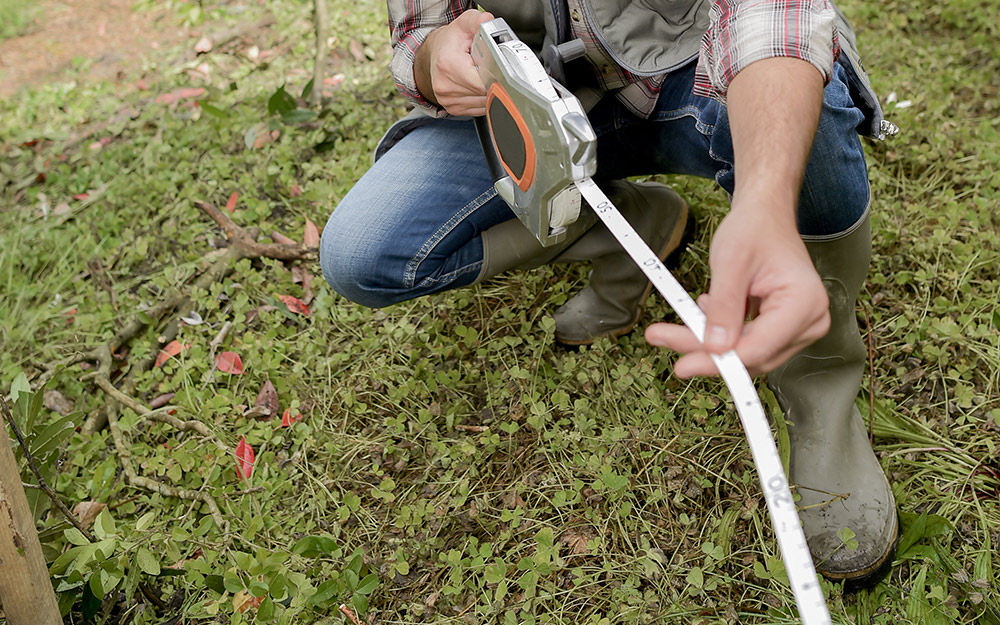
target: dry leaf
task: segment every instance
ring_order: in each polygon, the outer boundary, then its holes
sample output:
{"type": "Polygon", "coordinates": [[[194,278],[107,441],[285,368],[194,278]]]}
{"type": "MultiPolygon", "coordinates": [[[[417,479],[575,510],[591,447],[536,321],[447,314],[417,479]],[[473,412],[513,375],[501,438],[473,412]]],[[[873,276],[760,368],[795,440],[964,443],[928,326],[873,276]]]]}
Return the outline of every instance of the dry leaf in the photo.
{"type": "Polygon", "coordinates": [[[286,409],[282,414],[281,423],[281,427],[290,427],[293,423],[303,421],[303,415],[299,412],[292,414],[290,409],[286,409]]]}
{"type": "Polygon", "coordinates": [[[294,198],[300,196],[302,193],[302,189],[298,183],[294,183],[290,188],[289,193],[290,197],[294,198]]]}
{"type": "Polygon", "coordinates": [[[265,132],[259,132],[255,137],[253,143],[253,148],[258,149],[272,142],[274,138],[272,137],[271,133],[265,132]]]}
{"type": "Polygon", "coordinates": [[[260,604],[262,600],[262,597],[255,597],[251,595],[245,590],[240,590],[233,595],[232,603],[235,611],[240,613],[244,613],[249,609],[256,609],[260,604]]]}
{"type": "Polygon", "coordinates": [[[171,357],[179,354],[185,349],[189,348],[190,344],[183,345],[176,340],[173,340],[162,348],[156,358],[153,367],[160,367],[171,357]]]}
{"type": "Polygon", "coordinates": [[[180,321],[188,325],[194,326],[202,324],[204,321],[200,314],[195,311],[191,311],[190,315],[180,318],[180,321]]]}
{"type": "Polygon", "coordinates": [[[230,213],[234,212],[239,196],[238,192],[233,192],[226,203],[225,208],[230,213]]]}
{"type": "Polygon", "coordinates": [[[583,555],[589,552],[587,543],[593,537],[585,533],[581,533],[574,530],[568,530],[562,534],[559,542],[566,545],[570,553],[576,555],[583,555]]]}
{"type": "Polygon", "coordinates": [[[366,61],[366,57],[363,46],[358,40],[351,39],[349,46],[350,52],[355,61],[360,63],[366,61]]]}
{"type": "Polygon", "coordinates": [[[310,219],[306,218],[303,241],[306,246],[311,247],[319,247],[320,237],[319,232],[317,227],[310,219]]]}
{"type": "Polygon", "coordinates": [[[224,351],[216,356],[214,364],[219,371],[236,375],[241,375],[244,371],[243,364],[240,357],[237,353],[230,351],[224,351]]]}
{"type": "Polygon", "coordinates": [[[294,265],[291,270],[293,283],[301,285],[304,295],[302,302],[308,306],[312,301],[314,297],[311,288],[312,275],[303,265],[294,265]]]}
{"type": "Polygon", "coordinates": [[[261,388],[256,399],[255,407],[267,410],[261,416],[269,418],[277,414],[279,406],[279,401],[277,391],[268,378],[261,388]]]}
{"type": "Polygon", "coordinates": [[[236,459],[236,472],[239,479],[244,480],[249,479],[252,474],[255,458],[255,453],[252,447],[246,441],[245,437],[241,437],[235,451],[236,459]]]}
{"type": "Polygon", "coordinates": [[[279,295],[278,299],[284,303],[290,312],[308,317],[311,313],[307,305],[297,298],[290,295],[279,295]]]}
{"type": "Polygon", "coordinates": [[[165,94],[161,94],[155,98],[155,102],[167,104],[171,104],[183,99],[197,98],[206,93],[206,89],[199,87],[184,87],[165,94]]]}
{"type": "Polygon", "coordinates": [[[213,47],[212,41],[207,37],[202,37],[196,44],[194,48],[196,53],[205,53],[211,51],[213,47]]]}
{"type": "Polygon", "coordinates": [[[68,400],[57,390],[46,390],[43,394],[43,404],[49,409],[58,413],[64,417],[74,411],[74,404],[68,400]]]}
{"type": "Polygon", "coordinates": [[[90,501],[85,501],[77,504],[73,509],[73,513],[84,527],[90,527],[100,512],[107,507],[105,503],[90,501]]]}

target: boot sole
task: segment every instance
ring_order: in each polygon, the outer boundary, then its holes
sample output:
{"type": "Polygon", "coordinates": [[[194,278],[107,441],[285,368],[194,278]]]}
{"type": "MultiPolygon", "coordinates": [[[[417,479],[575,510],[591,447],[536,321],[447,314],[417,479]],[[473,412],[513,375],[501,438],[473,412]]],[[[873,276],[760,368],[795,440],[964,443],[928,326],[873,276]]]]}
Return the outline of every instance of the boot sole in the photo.
{"type": "MultiPolygon", "coordinates": [[[[691,240],[696,230],[696,221],[692,217],[689,205],[682,199],[685,215],[685,226],[679,233],[675,231],[673,236],[668,240],[656,255],[668,269],[674,269],[678,266],[681,255],[687,248],[687,242],[691,240]]],[[[611,330],[597,337],[579,341],[571,341],[563,340],[556,336],[555,343],[566,348],[578,348],[582,346],[590,345],[599,338],[606,337],[615,340],[632,332],[641,320],[645,303],[654,287],[650,281],[647,285],[640,300],[634,319],[624,326],[611,330]]]]}
{"type": "Polygon", "coordinates": [[[834,582],[844,582],[844,592],[855,592],[873,587],[885,578],[890,572],[897,553],[899,541],[899,525],[897,520],[893,538],[888,549],[876,563],[864,569],[847,573],[831,573],[823,571],[817,571],[827,579],[834,582]]]}

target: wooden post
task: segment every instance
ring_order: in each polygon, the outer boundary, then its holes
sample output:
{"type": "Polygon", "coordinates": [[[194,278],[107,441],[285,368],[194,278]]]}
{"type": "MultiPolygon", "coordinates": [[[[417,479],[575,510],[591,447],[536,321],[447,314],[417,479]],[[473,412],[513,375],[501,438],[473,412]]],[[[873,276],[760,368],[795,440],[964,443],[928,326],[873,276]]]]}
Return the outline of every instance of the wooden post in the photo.
{"type": "Polygon", "coordinates": [[[5,420],[0,418],[0,600],[8,625],[62,625],[59,609],[44,558],[34,522],[23,488],[16,460],[13,454],[5,420]]]}
{"type": "Polygon", "coordinates": [[[326,0],[314,0],[314,17],[316,37],[316,54],[314,64],[313,85],[310,97],[310,104],[315,106],[321,103],[326,58],[328,54],[327,40],[329,29],[329,18],[326,0]]]}

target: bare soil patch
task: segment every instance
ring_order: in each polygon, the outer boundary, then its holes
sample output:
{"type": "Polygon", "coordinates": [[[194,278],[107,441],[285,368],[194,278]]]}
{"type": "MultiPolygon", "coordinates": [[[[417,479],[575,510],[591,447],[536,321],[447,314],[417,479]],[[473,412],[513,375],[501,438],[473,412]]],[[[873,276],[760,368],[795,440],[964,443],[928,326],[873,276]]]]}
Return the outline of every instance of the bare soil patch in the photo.
{"type": "Polygon", "coordinates": [[[133,0],[43,0],[33,28],[23,36],[0,41],[0,97],[9,96],[21,88],[69,78],[109,79],[141,67],[143,61],[158,50],[189,37],[191,33],[178,26],[170,16],[160,11],[137,11],[132,8],[133,0]],[[86,72],[76,71],[85,66],[86,72]]]}

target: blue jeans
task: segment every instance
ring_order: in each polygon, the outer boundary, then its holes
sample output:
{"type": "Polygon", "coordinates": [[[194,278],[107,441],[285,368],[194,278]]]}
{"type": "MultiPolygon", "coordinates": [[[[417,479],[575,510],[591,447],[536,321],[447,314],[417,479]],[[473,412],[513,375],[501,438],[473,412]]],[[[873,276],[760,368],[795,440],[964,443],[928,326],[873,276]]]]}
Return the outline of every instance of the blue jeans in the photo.
{"type": "MultiPolygon", "coordinates": [[[[483,258],[481,232],[514,216],[502,198],[497,195],[472,120],[464,118],[435,120],[412,131],[383,155],[342,200],[325,225],[320,248],[320,261],[326,279],[340,295],[367,306],[378,307],[473,283],[480,272],[483,258]]],[[[656,174],[686,174],[715,179],[730,195],[734,189],[733,150],[726,108],[714,100],[692,95],[694,63],[666,78],[655,113],[647,120],[632,115],[612,97],[604,97],[588,115],[598,137],[597,181],[656,174]]],[[[869,201],[867,170],[857,128],[864,116],[851,100],[843,67],[838,63],[832,80],[825,90],[822,114],[810,156],[798,206],[798,225],[803,238],[832,238],[853,228],[865,215],[869,201]]]]}

